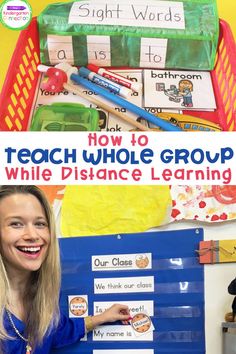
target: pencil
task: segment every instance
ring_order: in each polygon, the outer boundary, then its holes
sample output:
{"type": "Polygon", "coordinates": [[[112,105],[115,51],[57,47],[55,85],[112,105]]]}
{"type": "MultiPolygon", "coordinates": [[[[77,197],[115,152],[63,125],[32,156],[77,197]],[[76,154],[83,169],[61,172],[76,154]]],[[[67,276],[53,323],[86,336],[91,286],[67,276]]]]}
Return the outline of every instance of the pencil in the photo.
{"type": "Polygon", "coordinates": [[[128,101],[117,95],[110,92],[82,77],[76,74],[72,73],[69,78],[78,84],[79,84],[98,94],[115,103],[122,107],[123,107],[130,111],[147,120],[153,124],[157,126],[166,131],[182,131],[182,129],[166,121],[165,121],[158,117],[150,113],[144,109],[128,101]]]}

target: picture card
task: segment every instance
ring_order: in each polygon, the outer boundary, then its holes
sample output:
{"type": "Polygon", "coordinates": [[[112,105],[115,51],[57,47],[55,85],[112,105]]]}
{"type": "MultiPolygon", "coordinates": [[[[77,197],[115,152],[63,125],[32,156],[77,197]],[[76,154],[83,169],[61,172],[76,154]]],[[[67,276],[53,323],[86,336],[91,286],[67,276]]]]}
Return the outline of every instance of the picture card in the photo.
{"type": "Polygon", "coordinates": [[[147,313],[143,312],[144,313],[138,313],[132,317],[132,318],[130,321],[131,326],[133,331],[135,335],[136,336],[138,337],[143,335],[154,331],[154,327],[151,319],[147,313]]]}
{"type": "Polygon", "coordinates": [[[200,71],[189,71],[155,70],[144,70],[144,107],[157,107],[169,109],[200,110],[212,110],[216,109],[216,104],[210,72],[200,71]]]}
{"type": "Polygon", "coordinates": [[[75,318],[78,317],[84,317],[88,316],[88,296],[86,295],[69,295],[68,297],[69,313],[69,317],[75,318]]]}

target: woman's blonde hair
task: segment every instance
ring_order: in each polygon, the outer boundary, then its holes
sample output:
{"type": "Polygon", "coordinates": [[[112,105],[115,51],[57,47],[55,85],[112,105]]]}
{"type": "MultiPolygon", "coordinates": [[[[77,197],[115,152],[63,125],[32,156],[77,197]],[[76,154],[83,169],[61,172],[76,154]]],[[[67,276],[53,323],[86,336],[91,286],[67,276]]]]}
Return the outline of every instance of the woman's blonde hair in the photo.
{"type": "MultiPolygon", "coordinates": [[[[54,216],[50,205],[42,190],[35,186],[27,186],[18,185],[12,186],[0,186],[0,201],[9,196],[16,194],[30,194],[36,197],[40,203],[45,213],[49,228],[50,236],[50,242],[47,255],[43,263],[38,271],[32,272],[31,281],[25,295],[25,303],[28,304],[28,314],[26,324],[26,334],[29,339],[30,345],[34,348],[41,343],[46,333],[47,333],[58,325],[59,319],[59,294],[61,282],[61,273],[58,241],[56,237],[54,216]]],[[[5,329],[3,319],[4,313],[7,306],[10,289],[9,280],[2,256],[0,253],[0,340],[3,341],[10,338],[5,329]]],[[[0,235],[0,243],[1,241],[1,233],[0,235]]]]}

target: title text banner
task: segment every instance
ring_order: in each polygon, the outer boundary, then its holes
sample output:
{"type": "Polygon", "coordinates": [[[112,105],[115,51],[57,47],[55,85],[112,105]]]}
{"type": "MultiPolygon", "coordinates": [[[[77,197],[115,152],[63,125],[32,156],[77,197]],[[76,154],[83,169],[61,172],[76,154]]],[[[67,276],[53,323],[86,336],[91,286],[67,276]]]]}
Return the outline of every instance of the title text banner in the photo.
{"type": "Polygon", "coordinates": [[[69,132],[65,133],[55,132],[44,134],[40,132],[0,132],[0,184],[59,184],[63,185],[82,184],[106,184],[119,185],[123,184],[174,185],[193,185],[197,184],[202,185],[208,184],[213,185],[236,185],[236,133],[231,132],[217,133],[179,133],[169,132],[157,133],[153,132],[147,133],[140,132],[132,133],[105,133],[99,132],[79,133],[69,132]]]}

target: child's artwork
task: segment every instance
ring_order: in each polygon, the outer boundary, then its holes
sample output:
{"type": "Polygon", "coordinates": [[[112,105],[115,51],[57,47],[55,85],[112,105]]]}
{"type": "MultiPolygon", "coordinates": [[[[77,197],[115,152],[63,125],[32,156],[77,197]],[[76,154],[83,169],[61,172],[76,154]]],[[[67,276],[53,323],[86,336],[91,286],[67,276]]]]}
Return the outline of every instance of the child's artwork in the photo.
{"type": "Polygon", "coordinates": [[[191,220],[209,222],[222,222],[236,219],[236,186],[213,186],[208,185],[206,186],[186,186],[171,186],[172,208],[171,217],[171,221],[182,220],[191,220]]]}
{"type": "Polygon", "coordinates": [[[144,70],[144,107],[159,107],[171,109],[185,109],[190,110],[195,109],[208,110],[212,110],[216,108],[216,106],[210,73],[209,72],[181,71],[157,70],[144,70]]]}

